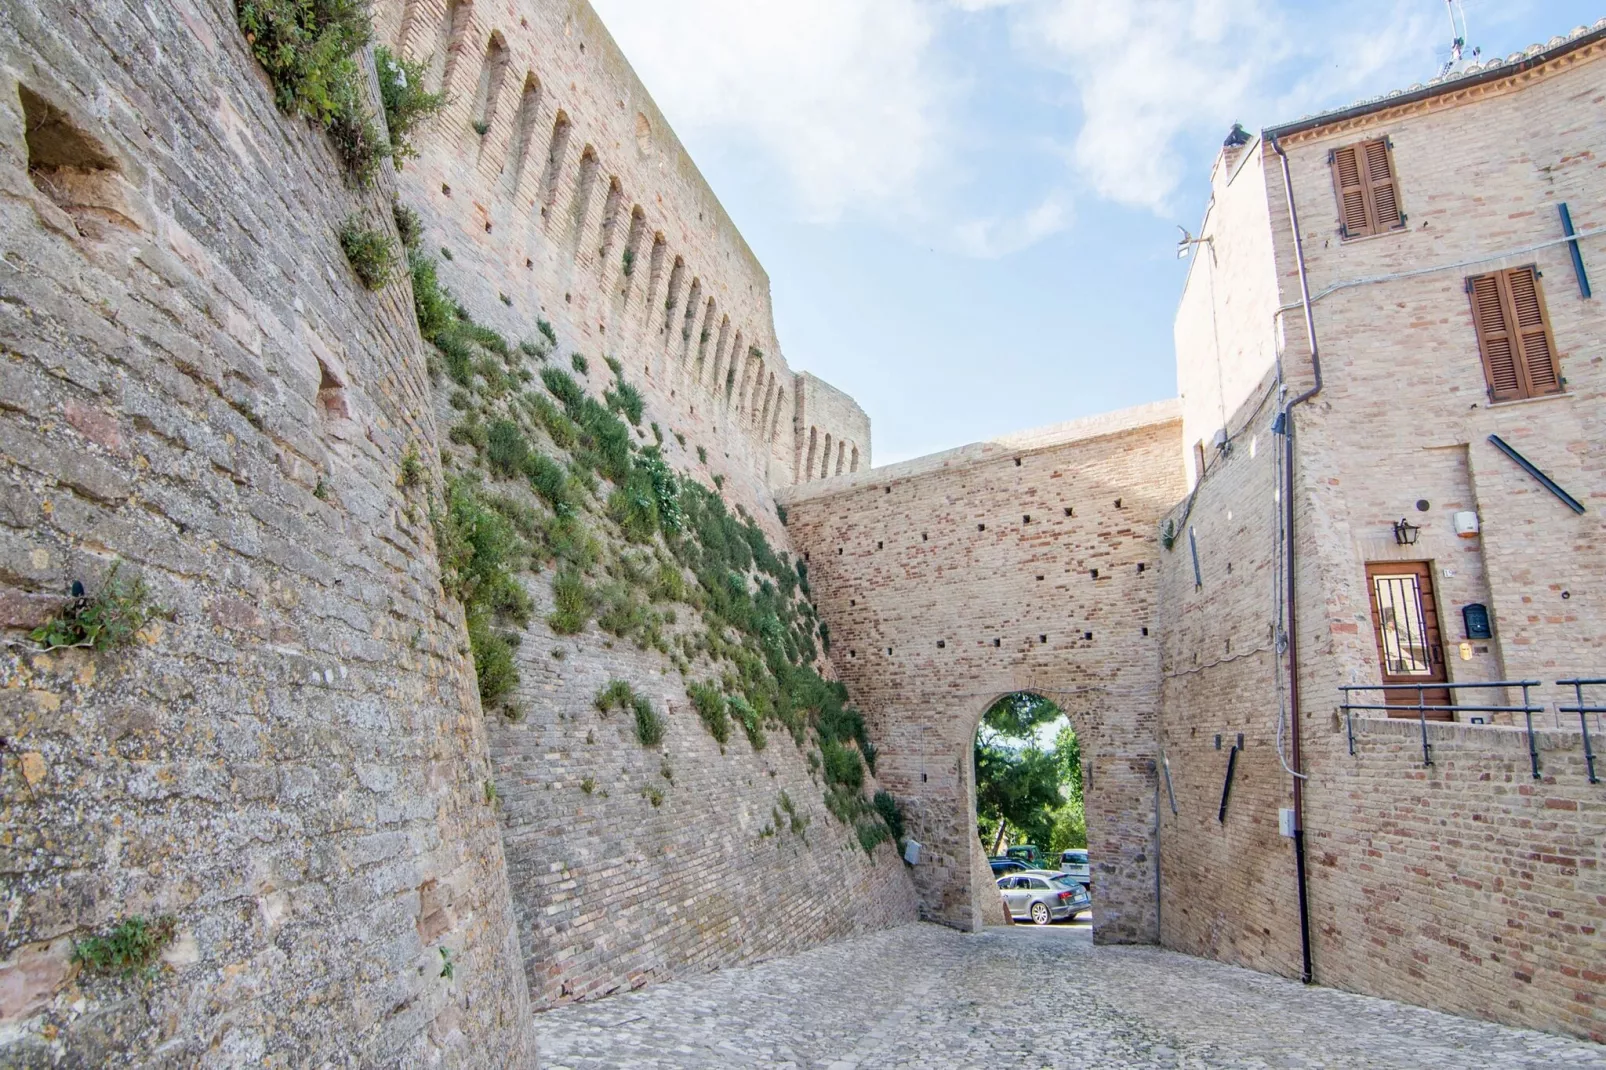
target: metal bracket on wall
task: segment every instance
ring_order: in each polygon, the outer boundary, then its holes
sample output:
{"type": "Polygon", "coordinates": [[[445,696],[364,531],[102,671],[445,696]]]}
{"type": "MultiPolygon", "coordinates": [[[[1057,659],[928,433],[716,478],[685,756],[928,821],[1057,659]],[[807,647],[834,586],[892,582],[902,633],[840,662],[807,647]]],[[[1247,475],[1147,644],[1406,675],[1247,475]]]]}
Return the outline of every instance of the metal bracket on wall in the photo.
{"type": "Polygon", "coordinates": [[[1196,590],[1202,589],[1202,580],[1195,531],[1194,527],[1189,526],[1188,533],[1196,590]]]}
{"type": "Polygon", "coordinates": [[[1174,816],[1179,813],[1174,794],[1168,757],[1162,751],[1161,762],[1169,804],[1174,816]]]}
{"type": "Polygon", "coordinates": [[[1230,750],[1218,814],[1218,822],[1224,824],[1237,759],[1241,745],[1241,735],[1240,743],[1233,746],[1230,750]]]}
{"type": "Polygon", "coordinates": [[[1557,204],[1564,234],[1569,239],[1567,243],[1582,298],[1587,299],[1592,298],[1592,292],[1568,205],[1564,202],[1557,204]]]}
{"type": "Polygon", "coordinates": [[[1498,435],[1490,434],[1487,440],[1507,456],[1557,498],[1570,508],[1574,513],[1581,515],[1586,512],[1585,506],[1573,497],[1498,435]]]}

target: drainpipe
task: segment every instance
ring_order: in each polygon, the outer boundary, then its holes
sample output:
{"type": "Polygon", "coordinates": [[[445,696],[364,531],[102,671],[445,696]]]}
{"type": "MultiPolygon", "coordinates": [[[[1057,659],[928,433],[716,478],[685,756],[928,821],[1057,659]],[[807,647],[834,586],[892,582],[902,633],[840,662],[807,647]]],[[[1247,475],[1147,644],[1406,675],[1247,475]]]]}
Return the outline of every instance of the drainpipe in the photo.
{"type": "Polygon", "coordinates": [[[1275,136],[1269,142],[1280,160],[1293,236],[1314,384],[1310,389],[1285,403],[1279,421],[1283,427],[1285,452],[1283,498],[1285,513],[1286,628],[1291,716],[1291,770],[1293,777],[1294,844],[1302,958],[1301,980],[1309,985],[1313,979],[1304,834],[1304,779],[1301,744],[1301,715],[1297,645],[1296,555],[1294,489],[1294,408],[1310,400],[1322,389],[1323,380],[1305,257],[1293,193],[1289,159],[1275,136]]]}

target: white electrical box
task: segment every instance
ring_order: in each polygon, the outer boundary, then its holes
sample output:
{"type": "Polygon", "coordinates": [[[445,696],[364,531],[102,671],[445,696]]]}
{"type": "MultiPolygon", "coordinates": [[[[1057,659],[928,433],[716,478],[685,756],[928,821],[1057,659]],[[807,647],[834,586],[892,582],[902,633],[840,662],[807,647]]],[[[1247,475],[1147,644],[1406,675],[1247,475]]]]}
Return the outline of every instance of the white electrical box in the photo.
{"type": "Polygon", "coordinates": [[[1290,808],[1279,808],[1279,834],[1286,838],[1292,838],[1295,833],[1295,825],[1294,810],[1290,808]]]}
{"type": "Polygon", "coordinates": [[[905,862],[911,865],[915,865],[919,863],[922,845],[918,842],[911,839],[906,842],[904,857],[905,862]]]}

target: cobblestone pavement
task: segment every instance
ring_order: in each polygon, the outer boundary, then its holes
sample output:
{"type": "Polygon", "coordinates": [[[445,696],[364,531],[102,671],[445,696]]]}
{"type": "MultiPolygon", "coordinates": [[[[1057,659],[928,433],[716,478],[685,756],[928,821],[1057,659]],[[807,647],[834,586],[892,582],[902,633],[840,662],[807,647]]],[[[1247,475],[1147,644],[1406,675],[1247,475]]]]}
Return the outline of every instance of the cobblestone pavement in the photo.
{"type": "Polygon", "coordinates": [[[543,1066],[549,1070],[630,1067],[989,1068],[1164,1068],[1394,1067],[1606,1068],[1606,1048],[1298,983],[1151,947],[1093,947],[1087,926],[1000,927],[975,936],[921,923],[875,934],[790,957],[546,1012],[535,1020],[543,1066]]]}

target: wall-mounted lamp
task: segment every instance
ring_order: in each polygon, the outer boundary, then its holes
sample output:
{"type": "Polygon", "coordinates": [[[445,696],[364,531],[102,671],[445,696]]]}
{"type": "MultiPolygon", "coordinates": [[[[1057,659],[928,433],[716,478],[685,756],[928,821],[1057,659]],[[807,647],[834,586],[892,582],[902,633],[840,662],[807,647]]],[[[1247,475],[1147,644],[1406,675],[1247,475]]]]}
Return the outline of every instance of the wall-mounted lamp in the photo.
{"type": "Polygon", "coordinates": [[[1185,259],[1189,257],[1195,245],[1204,244],[1213,244],[1213,238],[1209,236],[1201,238],[1195,238],[1184,227],[1177,225],[1182,236],[1177,245],[1177,259],[1185,259]]]}
{"type": "Polygon", "coordinates": [[[1420,526],[1410,524],[1404,517],[1397,522],[1393,524],[1393,532],[1397,545],[1406,546],[1415,545],[1420,531],[1420,526]]]}

